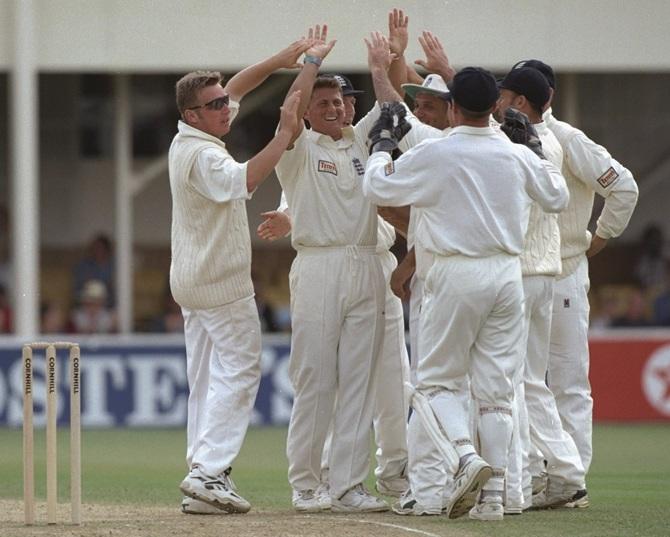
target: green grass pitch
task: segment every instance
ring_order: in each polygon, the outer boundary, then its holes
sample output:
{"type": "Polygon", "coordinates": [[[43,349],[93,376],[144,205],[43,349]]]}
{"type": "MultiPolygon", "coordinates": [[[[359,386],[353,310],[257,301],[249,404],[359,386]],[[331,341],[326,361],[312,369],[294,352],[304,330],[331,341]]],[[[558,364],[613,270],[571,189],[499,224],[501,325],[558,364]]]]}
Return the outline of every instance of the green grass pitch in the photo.
{"type": "MultiPolygon", "coordinates": [[[[670,426],[663,424],[643,425],[597,425],[594,431],[594,459],[588,482],[592,507],[585,510],[559,510],[529,513],[516,517],[507,517],[499,524],[474,523],[465,519],[448,522],[456,530],[460,527],[465,535],[491,535],[494,530],[496,537],[534,537],[568,535],[583,537],[619,536],[670,536],[670,426]]],[[[129,503],[178,507],[181,497],[177,487],[185,472],[184,454],[185,432],[180,430],[84,430],[82,451],[83,499],[85,503],[110,504],[129,503]]],[[[290,512],[290,489],[286,479],[285,428],[258,428],[250,430],[233,473],[240,492],[258,508],[280,512],[290,512]]],[[[19,499],[22,494],[22,436],[20,430],[0,429],[0,498],[19,499]]],[[[59,502],[68,501],[68,430],[64,429],[59,432],[59,502]]],[[[44,430],[36,432],[35,448],[37,496],[44,499],[44,430]]],[[[422,518],[421,526],[437,533],[447,522],[440,517],[422,518]]],[[[410,520],[389,514],[389,521],[412,525],[410,520]]]]}

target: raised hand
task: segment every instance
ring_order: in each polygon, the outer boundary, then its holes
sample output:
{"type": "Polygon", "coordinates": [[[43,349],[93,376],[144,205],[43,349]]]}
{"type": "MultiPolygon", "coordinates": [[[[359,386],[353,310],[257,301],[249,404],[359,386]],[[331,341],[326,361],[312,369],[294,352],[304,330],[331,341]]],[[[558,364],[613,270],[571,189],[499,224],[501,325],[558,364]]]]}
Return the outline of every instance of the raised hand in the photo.
{"type": "Polygon", "coordinates": [[[419,38],[419,42],[424,52],[426,60],[418,59],[414,63],[422,67],[430,73],[436,73],[441,75],[446,82],[452,80],[455,74],[455,70],[451,66],[445,51],[439,39],[429,31],[424,31],[419,38]]]}
{"type": "Polygon", "coordinates": [[[368,49],[368,64],[371,70],[375,67],[381,68],[387,71],[394,57],[389,48],[389,43],[387,38],[379,32],[372,32],[371,34],[370,41],[364,38],[366,44],[368,49]]]}
{"type": "Polygon", "coordinates": [[[307,38],[311,43],[310,47],[305,52],[306,55],[314,56],[323,59],[329,54],[336,42],[336,40],[327,41],[328,33],[328,28],[325,23],[322,27],[319,25],[309,29],[307,38]]]}
{"type": "Polygon", "coordinates": [[[370,154],[379,151],[385,151],[390,153],[397,148],[399,142],[412,127],[405,119],[406,109],[400,102],[384,102],[381,106],[381,112],[379,117],[371,129],[368,136],[368,145],[370,154]]]}
{"type": "Polygon", "coordinates": [[[297,112],[300,103],[301,91],[297,90],[292,93],[285,100],[283,104],[280,108],[280,130],[285,130],[290,133],[292,138],[297,133],[301,120],[298,116],[297,112]]]}
{"type": "Polygon", "coordinates": [[[281,68],[291,69],[300,68],[304,65],[298,61],[301,55],[307,51],[313,43],[313,40],[304,37],[292,43],[284,49],[277,53],[275,56],[281,68]]]}
{"type": "Polygon", "coordinates": [[[285,237],[291,230],[291,222],[290,217],[286,213],[279,211],[269,211],[260,214],[266,219],[257,227],[257,235],[264,240],[273,241],[285,237]]]}
{"type": "Polygon", "coordinates": [[[408,17],[404,15],[403,10],[394,8],[389,14],[388,22],[389,32],[388,40],[390,49],[390,51],[398,57],[403,55],[408,45],[409,34],[408,33],[408,17]]]}

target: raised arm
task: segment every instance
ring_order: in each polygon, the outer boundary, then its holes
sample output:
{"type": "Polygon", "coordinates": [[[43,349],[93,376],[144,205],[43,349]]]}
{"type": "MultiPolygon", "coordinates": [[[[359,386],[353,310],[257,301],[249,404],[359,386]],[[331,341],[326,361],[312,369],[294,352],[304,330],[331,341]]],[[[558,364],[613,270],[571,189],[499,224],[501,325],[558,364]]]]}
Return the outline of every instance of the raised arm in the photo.
{"type": "Polygon", "coordinates": [[[387,38],[378,32],[371,33],[370,41],[364,38],[368,51],[368,62],[375,92],[376,98],[379,103],[402,101],[402,99],[398,93],[393,87],[388,76],[388,70],[392,61],[392,56],[387,38]]]}
{"type": "Polygon", "coordinates": [[[295,91],[289,95],[281,108],[280,121],[280,126],[273,139],[257,154],[248,161],[247,166],[247,188],[248,192],[254,191],[259,185],[272,171],[279,161],[283,153],[293,140],[298,127],[302,122],[297,115],[298,105],[300,101],[300,91],[295,91]]]}
{"type": "Polygon", "coordinates": [[[328,27],[324,24],[322,28],[319,24],[309,30],[308,35],[309,47],[305,52],[304,64],[300,73],[294,81],[288,93],[289,97],[295,91],[299,90],[301,95],[300,101],[298,105],[297,114],[300,121],[294,136],[289,145],[292,145],[304,127],[302,119],[309,105],[312,93],[314,83],[318,75],[320,65],[325,57],[329,54],[337,40],[327,41],[328,27]]]}
{"type": "Polygon", "coordinates": [[[409,17],[405,15],[403,11],[395,8],[389,14],[388,24],[389,28],[388,42],[393,59],[388,71],[389,80],[394,88],[401,96],[405,96],[401,86],[407,82],[407,66],[404,54],[407,47],[409,38],[408,29],[409,17]]]}
{"type": "Polygon", "coordinates": [[[231,100],[239,102],[244,96],[253,90],[266,80],[269,75],[278,70],[284,68],[288,69],[302,67],[297,58],[309,48],[311,42],[307,39],[303,38],[292,43],[289,46],[268,58],[246,68],[235,75],[227,82],[224,89],[230,96],[231,100]]]}
{"type": "Polygon", "coordinates": [[[451,65],[444,49],[438,38],[428,31],[424,31],[419,38],[419,42],[425,54],[425,60],[418,59],[414,63],[422,67],[430,73],[435,73],[440,75],[447,82],[451,81],[455,75],[455,71],[451,65]]]}

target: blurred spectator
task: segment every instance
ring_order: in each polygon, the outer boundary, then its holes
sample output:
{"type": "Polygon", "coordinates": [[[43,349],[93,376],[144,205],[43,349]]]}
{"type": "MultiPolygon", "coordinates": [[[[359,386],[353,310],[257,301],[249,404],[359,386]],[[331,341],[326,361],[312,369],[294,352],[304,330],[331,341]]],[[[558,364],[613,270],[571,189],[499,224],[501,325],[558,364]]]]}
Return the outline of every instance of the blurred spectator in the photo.
{"type": "Polygon", "coordinates": [[[5,289],[11,289],[13,285],[13,280],[12,267],[9,252],[9,221],[7,209],[4,205],[0,205],[0,285],[4,286],[5,289]]]}
{"type": "Polygon", "coordinates": [[[666,276],[666,269],[667,253],[665,249],[663,230],[657,224],[650,224],[645,229],[641,241],[641,253],[639,258],[635,265],[634,274],[637,281],[643,290],[656,289],[664,285],[666,276]]]}
{"type": "Polygon", "coordinates": [[[163,313],[152,323],[151,332],[174,333],[184,333],[184,322],[182,314],[181,307],[177,304],[173,298],[168,285],[165,291],[163,301],[163,313]]]}
{"type": "Polygon", "coordinates": [[[114,268],[113,266],[112,245],[110,240],[105,234],[97,234],[88,246],[88,251],[85,257],[75,265],[73,273],[75,297],[81,297],[86,283],[91,280],[95,280],[100,282],[105,286],[106,292],[106,300],[105,305],[109,308],[113,307],[115,303],[114,268]]]}
{"type": "Polygon", "coordinates": [[[252,277],[254,285],[256,306],[258,310],[262,332],[275,332],[279,331],[273,306],[268,302],[265,295],[263,283],[252,274],[252,277]]]}
{"type": "Polygon", "coordinates": [[[275,309],[275,318],[277,325],[277,330],[280,332],[292,332],[291,323],[290,304],[285,304],[281,305],[275,309]]]}
{"type": "Polygon", "coordinates": [[[89,280],[84,283],[81,295],[79,307],[74,310],[71,318],[72,330],[77,333],[88,334],[97,334],[112,333],[116,331],[116,316],[113,310],[109,309],[106,305],[108,296],[107,289],[104,283],[98,280],[89,280]]]}
{"type": "Polygon", "coordinates": [[[0,333],[6,334],[13,332],[12,312],[10,307],[6,289],[4,285],[0,284],[0,333]]]}
{"type": "Polygon", "coordinates": [[[40,307],[40,327],[42,334],[64,334],[67,330],[67,317],[63,308],[57,302],[43,302],[40,307]]]}
{"type": "Polygon", "coordinates": [[[657,295],[653,302],[652,311],[652,321],[654,326],[670,326],[670,260],[666,264],[666,275],[664,287],[661,293],[657,295]]]}
{"type": "Polygon", "coordinates": [[[596,312],[591,319],[589,324],[591,329],[599,329],[611,327],[613,322],[618,317],[619,303],[618,297],[612,294],[608,294],[600,293],[598,297],[598,307],[596,312]]]}
{"type": "Polygon", "coordinates": [[[612,322],[611,327],[643,327],[650,326],[650,322],[647,311],[647,303],[641,289],[634,289],[630,294],[624,315],[616,318],[612,322]]]}

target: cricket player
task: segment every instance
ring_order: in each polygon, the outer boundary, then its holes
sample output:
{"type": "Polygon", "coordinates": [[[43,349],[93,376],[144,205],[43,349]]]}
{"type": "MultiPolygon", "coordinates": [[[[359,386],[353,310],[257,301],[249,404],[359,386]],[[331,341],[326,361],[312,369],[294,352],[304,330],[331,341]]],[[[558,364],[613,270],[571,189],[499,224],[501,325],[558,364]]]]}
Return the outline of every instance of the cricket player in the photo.
{"type": "Polygon", "coordinates": [[[309,32],[315,41],[305,54],[304,65],[292,88],[301,92],[299,111],[311,125],[309,130],[301,126],[290,148],[281,159],[276,170],[290,208],[292,221],[292,246],[298,251],[289,275],[291,294],[292,334],[289,373],[295,393],[287,441],[288,475],[293,491],[293,505],[296,510],[306,512],[322,510],[315,492],[319,485],[321,457],[329,424],[333,419],[333,437],[329,468],[331,509],[336,512],[366,512],[388,510],[387,504],[369,493],[363,485],[369,465],[369,433],[372,422],[372,377],[383,334],[385,297],[383,271],[376,251],[377,235],[377,209],[362,196],[361,180],[367,155],[366,140],[372,122],[368,115],[353,128],[344,126],[344,109],[341,86],[333,77],[317,78],[319,67],[334,45],[334,41],[327,42],[327,28],[318,26],[309,32]]]}
{"type": "MultiPolygon", "coordinates": [[[[453,495],[445,511],[454,519],[469,511],[473,519],[502,520],[505,471],[512,428],[511,407],[514,392],[511,378],[522,358],[523,314],[523,295],[520,260],[532,198],[546,211],[557,212],[567,206],[568,192],[555,167],[539,159],[527,148],[504,139],[488,125],[499,95],[495,78],[482,68],[464,68],[454,77],[450,90],[453,100],[454,129],[447,138],[426,140],[393,162],[389,153],[377,152],[369,157],[363,184],[365,195],[379,206],[416,206],[423,209],[416,238],[435,257],[426,277],[419,336],[418,389],[426,396],[460,458],[453,495]],[[468,410],[461,403],[469,397],[470,387],[480,413],[478,428],[482,458],[476,453],[470,433],[468,410]]],[[[395,133],[394,120],[381,116],[382,133],[395,133]]]]}
{"type": "MultiPolygon", "coordinates": [[[[528,229],[521,261],[524,288],[525,334],[526,348],[525,359],[515,379],[515,426],[508,474],[505,513],[518,515],[523,509],[531,507],[532,495],[530,460],[531,443],[539,449],[547,463],[547,470],[552,480],[563,482],[571,497],[584,487],[585,472],[573,439],[563,430],[553,394],[545,383],[549,354],[549,341],[555,277],[561,273],[560,238],[558,215],[544,212],[536,202],[531,207],[528,229]]],[[[551,95],[550,87],[545,77],[538,71],[529,67],[511,69],[502,81],[496,118],[501,124],[504,120],[502,111],[511,107],[526,114],[540,139],[542,155],[560,169],[563,161],[563,151],[558,141],[542,119],[543,110],[551,95]]]]}
{"type": "MultiPolygon", "coordinates": [[[[554,292],[548,373],[548,384],[554,394],[563,426],[573,439],[579,451],[584,469],[588,473],[592,457],[592,399],[588,374],[589,366],[588,333],[589,311],[588,292],[590,284],[588,274],[588,258],[598,254],[612,238],[618,237],[626,228],[637,202],[638,188],[631,172],[611,156],[607,150],[590,139],[580,130],[553,117],[550,101],[544,115],[544,120],[561,145],[564,155],[562,170],[570,192],[570,202],[566,210],[559,215],[562,270],[556,281],[554,292]],[[604,198],[604,206],[598,218],[594,235],[587,229],[591,217],[595,192],[604,198]]],[[[538,60],[526,60],[518,63],[516,67],[532,67],[543,73],[552,89],[552,98],[556,88],[555,77],[551,66],[538,60]]],[[[548,480],[543,504],[561,501],[569,492],[560,481],[548,480]]],[[[589,501],[585,487],[567,504],[578,507],[588,507],[589,501]]]]}
{"type": "Polygon", "coordinates": [[[189,513],[211,513],[206,504],[226,513],[247,513],[251,506],[236,490],[230,477],[231,467],[242,445],[254,403],[260,378],[260,327],[250,274],[251,250],[245,202],[271,172],[297,131],[299,93],[290,94],[281,110],[281,127],[265,148],[247,162],[238,163],[228,153],[221,137],[227,134],[239,107],[239,100],[276,70],[294,66],[297,59],[312,43],[302,39],[279,53],[240,72],[223,87],[218,72],[196,71],[185,75],[176,83],[176,99],[181,118],[169,152],[169,177],[173,204],[172,221],[172,260],[170,272],[170,290],[183,312],[189,388],[187,438],[187,461],[189,472],[180,485],[182,492],[193,500],[184,500],[183,511],[189,513]]]}
{"type": "MultiPolygon", "coordinates": [[[[415,115],[408,112],[406,116],[412,128],[400,142],[399,147],[404,152],[426,139],[444,137],[449,133],[448,100],[449,92],[441,75],[431,74],[419,84],[405,84],[407,70],[404,64],[404,54],[407,44],[407,17],[395,11],[389,18],[389,37],[387,42],[380,34],[373,33],[368,44],[369,63],[378,100],[399,102],[401,98],[398,91],[405,91],[413,100],[415,115]],[[390,61],[389,51],[394,55],[394,61],[390,61]]],[[[424,429],[424,425],[415,413],[409,421],[410,435],[414,440],[408,447],[409,457],[408,473],[410,486],[392,508],[397,515],[421,515],[440,514],[450,494],[453,476],[446,471],[444,461],[424,429]]],[[[418,351],[418,321],[422,296],[423,277],[432,263],[432,255],[426,252],[415,240],[416,223],[422,209],[410,206],[397,208],[381,207],[379,212],[407,236],[408,252],[392,276],[391,285],[395,293],[402,298],[407,298],[406,286],[410,278],[410,335],[412,354],[412,382],[416,383],[416,371],[418,351]]],[[[438,40],[427,31],[420,41],[431,67],[448,65],[446,55],[435,48],[442,48],[438,40]]]]}
{"type": "MultiPolygon", "coordinates": [[[[377,253],[380,257],[386,285],[386,295],[384,336],[374,378],[377,385],[384,389],[374,388],[374,408],[373,423],[375,436],[377,465],[375,471],[377,491],[382,494],[399,497],[407,488],[408,484],[405,474],[407,465],[407,447],[406,428],[408,404],[403,397],[397,397],[404,391],[404,382],[409,380],[409,362],[405,341],[402,303],[392,292],[389,284],[392,273],[397,265],[397,260],[390,250],[395,242],[395,232],[392,226],[378,217],[377,253]]],[[[271,240],[286,236],[291,230],[290,215],[284,194],[278,210],[262,213],[266,218],[259,226],[257,233],[262,239],[271,240]]],[[[322,511],[330,509],[331,503],[329,487],[329,462],[332,431],[331,427],[323,450],[321,466],[321,481],[315,493],[322,511]]],[[[354,120],[356,96],[365,92],[355,89],[346,75],[332,75],[341,86],[345,111],[344,120],[345,127],[352,125],[354,120]]]]}

